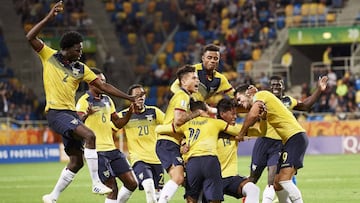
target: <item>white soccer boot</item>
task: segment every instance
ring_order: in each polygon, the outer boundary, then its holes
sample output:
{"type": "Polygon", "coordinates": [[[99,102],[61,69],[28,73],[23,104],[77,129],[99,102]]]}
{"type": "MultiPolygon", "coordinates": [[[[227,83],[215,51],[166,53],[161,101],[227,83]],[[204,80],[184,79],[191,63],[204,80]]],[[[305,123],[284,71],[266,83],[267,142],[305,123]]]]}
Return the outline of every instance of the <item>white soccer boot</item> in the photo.
{"type": "Polygon", "coordinates": [[[42,197],[43,203],[56,203],[56,199],[52,198],[50,194],[47,194],[42,197]]]}
{"type": "Polygon", "coordinates": [[[93,183],[92,192],[96,194],[100,194],[102,195],[107,194],[112,192],[112,189],[108,187],[99,181],[100,182],[96,182],[94,185],[93,183]]]}

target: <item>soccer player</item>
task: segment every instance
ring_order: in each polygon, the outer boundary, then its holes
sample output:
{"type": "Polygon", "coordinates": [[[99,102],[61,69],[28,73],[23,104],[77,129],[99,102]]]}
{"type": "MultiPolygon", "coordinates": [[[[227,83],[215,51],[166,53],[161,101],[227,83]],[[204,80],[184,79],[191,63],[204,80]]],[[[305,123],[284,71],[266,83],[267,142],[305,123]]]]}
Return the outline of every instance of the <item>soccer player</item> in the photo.
{"type": "MultiPolygon", "coordinates": [[[[161,162],[162,165],[169,175],[171,179],[163,186],[158,203],[166,203],[171,199],[179,187],[184,181],[184,173],[183,160],[180,153],[180,142],[183,136],[182,134],[172,133],[163,133],[158,135],[158,139],[156,145],[156,153],[161,162]]],[[[186,65],[177,70],[177,77],[180,82],[181,89],[174,94],[169,102],[165,115],[163,124],[169,124],[173,123],[176,126],[180,126],[189,120],[200,115],[199,111],[193,112],[190,111],[189,106],[191,98],[191,94],[198,92],[199,80],[194,67],[190,65],[186,65]]]]}
{"type": "MultiPolygon", "coordinates": [[[[237,153],[238,145],[238,141],[234,139],[234,137],[224,132],[219,132],[219,138],[217,143],[217,147],[218,157],[220,162],[222,175],[223,190],[224,194],[229,195],[238,199],[246,196],[245,203],[252,203],[259,202],[260,189],[246,177],[238,175],[238,157],[237,153]]],[[[236,115],[236,108],[233,100],[225,98],[219,101],[217,105],[218,113],[217,118],[225,121],[231,125],[235,125],[236,115]]],[[[255,136],[264,135],[266,132],[266,121],[263,121],[260,131],[255,130],[248,132],[248,136],[255,136]]]]}
{"type": "MultiPolygon", "coordinates": [[[[274,182],[274,178],[276,173],[277,165],[280,156],[279,152],[281,151],[282,145],[281,137],[277,134],[275,130],[269,125],[266,136],[257,138],[257,139],[253,148],[251,164],[250,171],[250,179],[256,184],[266,166],[268,169],[268,184],[265,189],[263,193],[263,203],[271,203],[275,196],[275,191],[273,186],[274,182]]],[[[284,82],[280,76],[272,76],[269,81],[270,85],[270,90],[276,97],[280,99],[283,104],[290,110],[292,109],[300,111],[309,111],[312,106],[318,99],[323,91],[325,91],[327,84],[327,80],[328,80],[326,76],[320,78],[318,83],[318,87],[311,96],[307,98],[303,101],[299,101],[290,96],[284,95],[285,86],[284,82]]]]}
{"type": "MultiPolygon", "coordinates": [[[[224,75],[220,73],[216,69],[218,68],[220,59],[220,50],[219,46],[212,44],[207,44],[203,49],[202,62],[194,65],[198,75],[200,81],[199,90],[197,93],[193,94],[194,99],[198,101],[205,101],[211,103],[207,100],[211,97],[214,98],[213,96],[224,94],[228,95],[231,98],[233,98],[234,90],[233,88],[224,75]]],[[[171,91],[174,93],[180,89],[179,80],[175,80],[171,87],[171,91]]],[[[212,103],[217,103],[216,101],[212,103]]]]}
{"type": "MultiPolygon", "coordinates": [[[[130,159],[131,163],[139,184],[139,189],[145,191],[147,203],[156,203],[160,192],[164,183],[164,171],[160,161],[156,154],[155,149],[157,138],[157,136],[154,131],[156,126],[163,123],[164,117],[164,113],[158,108],[154,106],[149,106],[145,105],[145,91],[142,85],[138,84],[135,84],[129,87],[128,92],[129,95],[134,95],[143,94],[143,96],[133,102],[134,110],[129,122],[123,127],[127,140],[130,159]]],[[[129,108],[119,112],[119,117],[125,117],[130,109],[129,108]]]]}
{"type": "Polygon", "coordinates": [[[49,47],[36,37],[45,25],[53,19],[57,14],[63,10],[63,4],[60,0],[54,6],[47,15],[28,32],[26,36],[33,49],[38,53],[43,65],[43,77],[46,99],[46,105],[45,109],[49,126],[56,132],[62,135],[62,139],[65,147],[65,151],[71,160],[63,170],[52,192],[43,196],[43,201],[47,203],[50,202],[56,202],[60,194],[72,181],[77,173],[83,166],[83,158],[85,157],[93,183],[93,193],[104,194],[111,192],[111,189],[102,184],[98,175],[98,157],[95,148],[95,135],[92,130],[85,126],[79,118],[75,110],[75,94],[80,82],[84,81],[95,86],[111,95],[133,101],[135,98],[126,94],[107,83],[102,82],[86,65],[78,61],[82,53],[82,45],[83,37],[78,33],[73,31],[67,32],[61,37],[60,44],[61,50],[57,51],[49,47]],[[82,143],[85,142],[85,150],[82,143]]]}
{"type": "MultiPolygon", "coordinates": [[[[198,102],[191,102],[191,111],[200,111],[202,115],[187,122],[183,125],[177,128],[172,124],[160,125],[155,129],[159,133],[169,133],[171,131],[184,134],[188,150],[184,158],[187,175],[186,182],[186,192],[185,196],[188,202],[197,202],[202,190],[207,201],[214,202],[219,202],[223,201],[223,191],[220,162],[217,156],[218,152],[217,146],[219,133],[223,131],[229,135],[236,136],[240,133],[240,127],[231,125],[220,119],[210,118],[207,112],[207,108],[204,102],[196,101],[198,102]]],[[[251,182],[249,183],[257,188],[257,195],[259,195],[259,189],[251,182]]],[[[257,131],[256,135],[261,134],[257,131]]]]}
{"type": "Polygon", "coordinates": [[[303,160],[308,143],[308,139],[304,129],[300,125],[292,114],[278,98],[270,92],[266,91],[260,91],[252,95],[246,93],[246,89],[237,91],[237,98],[240,104],[246,109],[250,109],[250,110],[245,119],[240,133],[240,137],[245,136],[248,129],[257,121],[258,117],[259,106],[258,103],[262,103],[266,106],[267,112],[267,120],[269,125],[274,128],[277,134],[281,137],[283,146],[278,164],[278,173],[275,178],[274,185],[276,191],[280,202],[286,202],[289,197],[292,202],[303,202],[302,199],[301,193],[297,186],[292,182],[292,178],[303,165],[303,160]]]}
{"type": "MultiPolygon", "coordinates": [[[[111,98],[104,93],[104,91],[98,88],[91,83],[90,83],[88,91],[82,96],[78,100],[76,107],[77,112],[80,118],[96,135],[96,148],[99,159],[98,163],[99,169],[99,175],[102,182],[112,189],[105,200],[105,203],[109,203],[126,202],[130,197],[130,196],[137,186],[137,180],[124,154],[116,148],[112,134],[112,123],[118,128],[122,128],[129,120],[132,115],[134,107],[132,105],[125,115],[121,119],[116,112],[115,106],[111,98]],[[123,185],[119,191],[116,182],[116,177],[120,179],[123,183],[123,185]]],[[[106,79],[103,73],[99,69],[92,68],[91,70],[96,74],[99,80],[106,82],[106,79]]],[[[136,101],[140,99],[137,97],[136,101]]]]}

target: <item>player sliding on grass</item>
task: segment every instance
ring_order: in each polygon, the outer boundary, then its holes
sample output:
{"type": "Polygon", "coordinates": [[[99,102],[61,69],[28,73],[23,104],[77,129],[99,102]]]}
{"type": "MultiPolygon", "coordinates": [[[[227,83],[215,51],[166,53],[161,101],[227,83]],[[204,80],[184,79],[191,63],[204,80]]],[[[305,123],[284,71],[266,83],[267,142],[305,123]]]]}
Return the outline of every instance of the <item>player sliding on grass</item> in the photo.
{"type": "Polygon", "coordinates": [[[84,81],[102,90],[110,95],[134,101],[135,98],[124,93],[113,86],[98,79],[96,75],[86,65],[79,61],[83,48],[82,44],[83,38],[79,33],[73,31],[67,32],[61,37],[60,44],[60,52],[49,47],[36,37],[45,25],[53,19],[57,14],[63,10],[63,4],[60,0],[54,6],[47,15],[28,32],[26,36],[33,49],[37,52],[43,65],[43,77],[46,99],[46,108],[48,124],[55,132],[62,135],[62,139],[65,147],[65,151],[71,160],[63,170],[56,184],[51,193],[43,196],[43,201],[46,203],[56,202],[60,194],[72,181],[77,173],[83,166],[83,160],[85,156],[92,180],[93,187],[92,192],[100,194],[105,194],[111,192],[111,189],[102,184],[98,175],[98,157],[95,148],[95,135],[89,128],[84,125],[77,115],[75,109],[75,94],[80,82],[84,81]]]}

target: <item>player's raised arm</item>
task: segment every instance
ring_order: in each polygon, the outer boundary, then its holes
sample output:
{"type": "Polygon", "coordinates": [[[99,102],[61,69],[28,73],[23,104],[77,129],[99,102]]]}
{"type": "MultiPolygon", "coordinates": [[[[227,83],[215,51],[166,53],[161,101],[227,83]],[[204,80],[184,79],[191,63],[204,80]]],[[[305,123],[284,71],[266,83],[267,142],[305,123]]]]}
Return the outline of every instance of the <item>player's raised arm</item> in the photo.
{"type": "Polygon", "coordinates": [[[320,77],[318,82],[318,86],[312,95],[308,97],[302,102],[298,101],[298,104],[292,109],[296,110],[305,111],[309,111],[313,105],[319,98],[322,92],[325,91],[325,90],[327,86],[328,78],[327,76],[322,76],[324,77],[320,77]]]}
{"type": "Polygon", "coordinates": [[[29,42],[34,50],[38,52],[42,49],[43,45],[43,43],[39,38],[38,40],[37,36],[45,25],[54,18],[57,14],[63,10],[63,3],[64,2],[60,1],[58,2],[57,2],[47,15],[38,23],[27,33],[26,37],[29,42]]]}
{"type": "Polygon", "coordinates": [[[91,84],[102,90],[108,94],[114,96],[121,98],[126,99],[132,102],[136,101],[135,100],[135,98],[142,96],[142,95],[131,96],[116,88],[112,85],[103,81],[97,79],[93,81],[92,80],[91,84]]]}

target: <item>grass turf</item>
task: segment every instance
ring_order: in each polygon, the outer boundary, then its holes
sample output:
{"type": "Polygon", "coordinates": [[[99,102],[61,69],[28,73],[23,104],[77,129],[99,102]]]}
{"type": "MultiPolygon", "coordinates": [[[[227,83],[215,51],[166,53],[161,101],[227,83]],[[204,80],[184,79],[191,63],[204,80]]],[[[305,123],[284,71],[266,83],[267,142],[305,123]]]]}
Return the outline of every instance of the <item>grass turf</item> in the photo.
{"type": "MultiPolygon", "coordinates": [[[[348,203],[355,203],[360,202],[360,155],[309,155],[305,157],[304,168],[299,171],[297,178],[298,182],[298,186],[302,192],[304,202],[309,203],[337,203],[341,202],[348,203]]],[[[41,202],[42,195],[50,192],[56,181],[65,163],[33,163],[29,164],[4,164],[0,165],[0,203],[22,203],[41,202]]],[[[91,183],[87,168],[85,166],[78,174],[73,182],[61,195],[58,202],[70,203],[97,203],[104,202],[104,196],[95,195],[91,194],[91,183]]],[[[249,169],[250,157],[239,157],[239,168],[240,174],[249,175],[249,169]]],[[[136,190],[129,201],[131,203],[145,202],[145,195],[142,191],[136,190]]],[[[180,188],[171,202],[185,202],[182,197],[184,189],[180,188]]],[[[265,186],[267,175],[266,170],[258,183],[261,189],[261,193],[265,186]]],[[[225,202],[239,202],[241,201],[225,195],[225,202]]]]}

